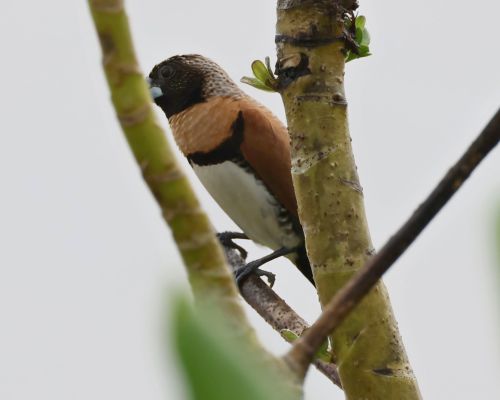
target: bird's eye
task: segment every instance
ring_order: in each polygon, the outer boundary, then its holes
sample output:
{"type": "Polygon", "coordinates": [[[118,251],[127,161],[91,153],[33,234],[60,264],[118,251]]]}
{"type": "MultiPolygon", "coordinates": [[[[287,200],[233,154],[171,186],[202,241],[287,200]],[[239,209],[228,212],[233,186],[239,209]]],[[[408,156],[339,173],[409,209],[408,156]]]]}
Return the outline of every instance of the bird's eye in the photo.
{"type": "Polygon", "coordinates": [[[161,76],[165,79],[168,79],[174,76],[175,72],[175,70],[171,65],[167,65],[163,67],[162,67],[160,71],[161,76]]]}

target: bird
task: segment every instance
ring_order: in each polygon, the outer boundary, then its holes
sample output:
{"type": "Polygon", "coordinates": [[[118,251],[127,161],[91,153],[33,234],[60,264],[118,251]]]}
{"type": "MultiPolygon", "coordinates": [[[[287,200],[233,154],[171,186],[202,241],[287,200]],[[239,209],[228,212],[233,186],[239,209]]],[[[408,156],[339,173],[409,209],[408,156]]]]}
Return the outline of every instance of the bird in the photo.
{"type": "Polygon", "coordinates": [[[168,120],[175,142],[190,164],[201,183],[222,209],[244,233],[227,232],[219,236],[224,240],[247,238],[272,250],[269,255],[250,262],[235,272],[236,280],[240,284],[252,273],[266,273],[258,268],[266,262],[284,255],[289,258],[306,278],[314,284],[312,270],[307,255],[303,230],[298,217],[297,204],[292,181],[290,139],[287,128],[271,111],[244,92],[217,63],[204,56],[196,54],[174,55],[155,65],[146,79],[154,102],[164,113],[168,120]]]}

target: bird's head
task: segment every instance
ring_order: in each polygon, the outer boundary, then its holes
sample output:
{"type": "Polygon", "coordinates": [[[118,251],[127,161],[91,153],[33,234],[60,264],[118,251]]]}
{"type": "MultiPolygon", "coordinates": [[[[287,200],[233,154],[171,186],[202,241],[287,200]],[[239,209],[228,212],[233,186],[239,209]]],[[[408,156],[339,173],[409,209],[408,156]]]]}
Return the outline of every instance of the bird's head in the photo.
{"type": "Polygon", "coordinates": [[[214,62],[204,56],[191,54],[174,56],[156,65],[151,71],[147,80],[149,84],[151,94],[156,104],[162,108],[168,118],[198,103],[206,101],[212,96],[237,97],[242,97],[242,92],[221,67],[214,62]]]}

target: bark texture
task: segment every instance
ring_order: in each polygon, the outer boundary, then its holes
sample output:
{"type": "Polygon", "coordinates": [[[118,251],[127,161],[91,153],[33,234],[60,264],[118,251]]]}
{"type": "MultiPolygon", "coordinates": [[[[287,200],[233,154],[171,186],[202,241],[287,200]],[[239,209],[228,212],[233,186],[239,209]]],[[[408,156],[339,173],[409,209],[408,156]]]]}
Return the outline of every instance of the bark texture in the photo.
{"type": "MultiPolygon", "coordinates": [[[[277,71],[282,98],[285,106],[292,147],[292,173],[299,209],[299,216],[305,233],[307,249],[322,306],[326,305],[344,284],[366,263],[373,250],[366,219],[362,192],[352,151],[348,126],[347,105],[344,89],[344,48],[349,42],[343,18],[355,8],[355,2],[343,2],[312,0],[278,0],[276,41],[278,54],[277,71]]],[[[420,399],[420,394],[400,337],[385,286],[380,282],[335,331],[331,337],[335,360],[346,396],[350,400],[420,399]]]]}

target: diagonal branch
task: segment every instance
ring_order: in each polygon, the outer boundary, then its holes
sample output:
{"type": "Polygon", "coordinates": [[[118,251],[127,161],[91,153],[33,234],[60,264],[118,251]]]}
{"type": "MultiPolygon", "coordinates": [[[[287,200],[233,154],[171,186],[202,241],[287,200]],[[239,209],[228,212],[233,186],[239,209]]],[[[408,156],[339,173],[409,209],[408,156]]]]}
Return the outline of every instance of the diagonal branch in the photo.
{"type": "MultiPolygon", "coordinates": [[[[261,279],[255,275],[250,275],[242,284],[240,288],[240,293],[247,303],[275,330],[280,334],[284,330],[288,330],[300,337],[309,326],[296,312],[261,279]]],[[[336,366],[332,363],[328,363],[317,359],[313,362],[317,369],[325,375],[328,379],[341,388],[341,385],[336,366]]],[[[245,265],[245,262],[238,252],[232,248],[224,247],[226,253],[226,257],[231,267],[235,270],[245,265]]]]}
{"type": "Polygon", "coordinates": [[[304,375],[315,354],[329,334],[338,327],[343,320],[363,298],[382,276],[413,242],[423,230],[457,191],[478,165],[497,144],[500,140],[500,109],[463,155],[448,172],[428,197],[417,209],[407,221],[389,240],[379,252],[371,258],[361,270],[338,292],[324,309],[323,313],[313,325],[295,343],[285,358],[296,371],[304,375]]]}
{"type": "Polygon", "coordinates": [[[89,0],[88,3],[101,46],[103,65],[113,104],[124,134],[146,182],[161,209],[164,219],[171,229],[173,236],[184,262],[195,298],[199,304],[209,305],[223,313],[233,333],[259,348],[254,331],[247,319],[239,300],[238,292],[231,273],[208,217],[202,209],[186,177],[178,165],[161,127],[156,120],[149,92],[137,61],[123,1],[119,0],[89,0]]]}

